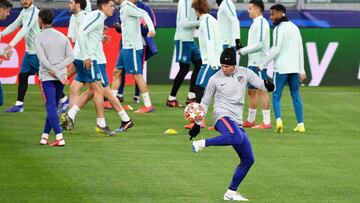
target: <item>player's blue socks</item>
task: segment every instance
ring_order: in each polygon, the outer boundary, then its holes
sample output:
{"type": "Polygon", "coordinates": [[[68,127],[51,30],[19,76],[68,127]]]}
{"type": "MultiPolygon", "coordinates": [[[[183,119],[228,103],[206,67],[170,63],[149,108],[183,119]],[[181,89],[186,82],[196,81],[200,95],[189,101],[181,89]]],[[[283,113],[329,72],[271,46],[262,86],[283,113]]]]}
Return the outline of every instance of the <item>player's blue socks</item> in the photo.
{"type": "Polygon", "coordinates": [[[249,140],[244,129],[238,127],[237,123],[228,117],[223,117],[222,119],[218,120],[215,126],[216,130],[222,134],[216,137],[205,140],[205,146],[223,146],[232,145],[241,160],[240,164],[237,167],[234,173],[231,184],[230,183],[229,189],[236,191],[252,165],[254,162],[254,158],[251,145],[249,140]]]}
{"type": "MultiPolygon", "coordinates": [[[[125,73],[122,73],[121,79],[121,83],[119,88],[118,90],[118,94],[123,95],[125,84],[125,73]]],[[[137,84],[135,84],[135,96],[140,96],[140,90],[137,84]]]]}
{"type": "Polygon", "coordinates": [[[42,82],[44,92],[46,99],[46,106],[47,116],[44,129],[44,133],[45,133],[49,134],[52,128],[54,130],[55,134],[57,134],[61,133],[61,131],[59,123],[59,118],[57,113],[58,105],[59,102],[64,88],[64,85],[59,81],[46,81],[42,82]]]}
{"type": "Polygon", "coordinates": [[[302,101],[299,92],[300,83],[299,80],[299,74],[295,73],[291,74],[283,74],[275,73],[274,77],[275,85],[275,90],[273,93],[273,104],[275,116],[276,119],[281,117],[281,106],[280,102],[282,94],[283,89],[286,83],[290,84],[289,85],[296,116],[298,123],[302,123],[303,121],[302,101]]]}

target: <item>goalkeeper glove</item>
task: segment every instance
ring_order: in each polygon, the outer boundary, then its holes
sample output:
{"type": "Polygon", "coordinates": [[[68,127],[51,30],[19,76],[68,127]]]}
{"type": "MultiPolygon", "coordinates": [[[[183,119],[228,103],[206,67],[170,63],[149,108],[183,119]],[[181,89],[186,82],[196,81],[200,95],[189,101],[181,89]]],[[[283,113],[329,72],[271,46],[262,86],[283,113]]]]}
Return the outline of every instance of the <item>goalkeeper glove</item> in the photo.
{"type": "Polygon", "coordinates": [[[200,133],[200,125],[199,125],[195,123],[194,122],[194,126],[189,130],[189,134],[190,136],[189,140],[191,140],[195,137],[200,133]]]}
{"type": "Polygon", "coordinates": [[[236,50],[240,50],[238,49],[242,48],[242,46],[240,40],[241,39],[236,39],[235,42],[236,46],[236,50]]]}

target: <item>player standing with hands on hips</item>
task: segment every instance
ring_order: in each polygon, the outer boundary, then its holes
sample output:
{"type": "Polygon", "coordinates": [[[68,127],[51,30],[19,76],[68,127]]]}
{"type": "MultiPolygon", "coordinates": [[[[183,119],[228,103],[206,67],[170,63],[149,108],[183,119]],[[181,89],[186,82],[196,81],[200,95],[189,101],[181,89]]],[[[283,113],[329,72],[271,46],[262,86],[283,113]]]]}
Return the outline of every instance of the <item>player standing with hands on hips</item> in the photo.
{"type": "MultiPolygon", "coordinates": [[[[193,152],[198,152],[206,147],[215,146],[232,146],[241,160],[240,164],[236,168],[230,185],[224,196],[224,200],[247,201],[249,200],[240,195],[237,191],[240,184],[245,177],[250,168],[254,162],[254,156],[252,150],[251,144],[244,129],[238,126],[238,121],[242,120],[242,116],[244,105],[244,101],[247,83],[248,83],[264,91],[271,92],[274,90],[274,83],[260,79],[252,70],[242,67],[236,67],[236,51],[232,48],[227,48],[222,53],[220,59],[221,67],[221,71],[219,71],[210,78],[200,105],[204,108],[206,113],[209,107],[212,98],[214,98],[214,110],[213,115],[215,123],[215,128],[220,134],[219,136],[204,140],[205,139],[192,142],[193,152]]],[[[189,132],[190,140],[198,135],[200,131],[200,126],[196,123],[189,132]]]]}

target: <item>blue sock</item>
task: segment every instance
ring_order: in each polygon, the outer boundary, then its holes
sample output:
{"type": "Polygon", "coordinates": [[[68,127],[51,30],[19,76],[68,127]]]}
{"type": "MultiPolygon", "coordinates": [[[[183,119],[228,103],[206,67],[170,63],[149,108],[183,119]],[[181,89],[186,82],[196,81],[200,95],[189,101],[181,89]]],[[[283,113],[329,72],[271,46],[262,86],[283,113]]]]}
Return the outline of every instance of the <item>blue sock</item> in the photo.
{"type": "Polygon", "coordinates": [[[123,94],[125,85],[125,74],[123,70],[122,72],[121,79],[121,83],[118,90],[118,94],[123,94]]]}

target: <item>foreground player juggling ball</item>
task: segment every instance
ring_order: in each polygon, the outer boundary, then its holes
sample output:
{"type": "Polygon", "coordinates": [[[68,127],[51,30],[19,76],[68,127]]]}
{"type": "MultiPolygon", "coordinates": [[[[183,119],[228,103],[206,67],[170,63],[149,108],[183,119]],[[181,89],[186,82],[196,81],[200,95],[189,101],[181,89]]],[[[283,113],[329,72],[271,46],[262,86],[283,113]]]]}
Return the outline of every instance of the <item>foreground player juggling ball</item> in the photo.
{"type": "MultiPolygon", "coordinates": [[[[214,110],[213,115],[215,123],[215,128],[221,135],[205,140],[204,139],[192,142],[192,146],[193,152],[198,152],[206,147],[215,146],[232,146],[241,160],[239,165],[236,168],[230,185],[224,196],[224,200],[249,201],[245,197],[241,196],[237,191],[240,184],[245,177],[250,168],[254,162],[254,156],[252,150],[251,144],[244,129],[237,124],[242,121],[242,117],[246,87],[248,83],[264,91],[271,92],[274,90],[274,84],[269,81],[263,80],[256,75],[253,71],[244,67],[236,67],[236,51],[232,48],[227,48],[222,53],[220,58],[221,70],[214,74],[210,79],[200,104],[207,113],[212,98],[214,98],[214,110]]],[[[197,136],[200,131],[200,126],[196,122],[192,129],[189,130],[190,140],[197,136]]]]}

